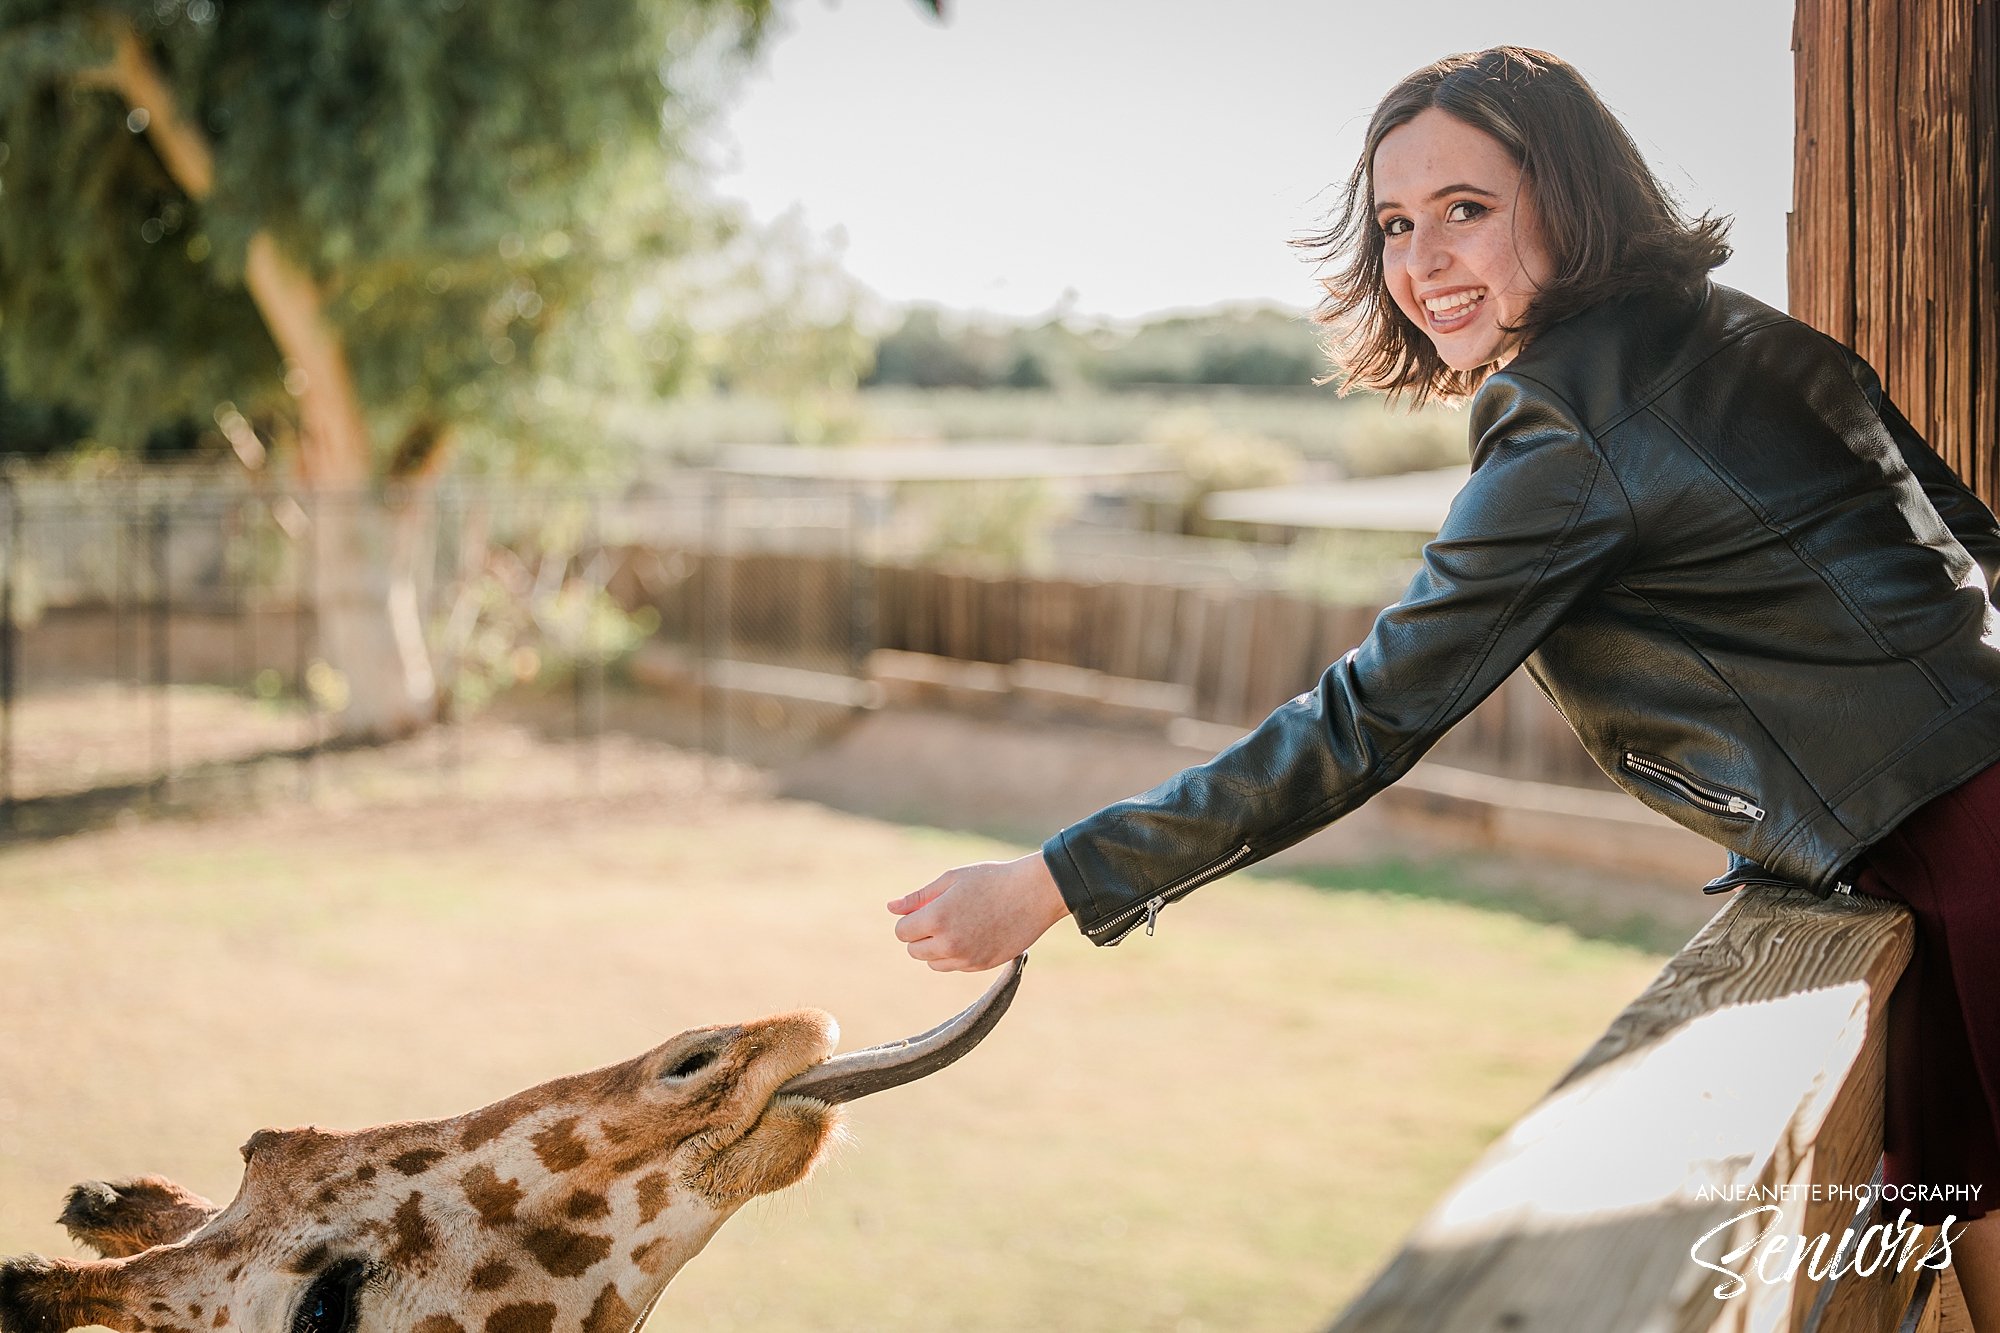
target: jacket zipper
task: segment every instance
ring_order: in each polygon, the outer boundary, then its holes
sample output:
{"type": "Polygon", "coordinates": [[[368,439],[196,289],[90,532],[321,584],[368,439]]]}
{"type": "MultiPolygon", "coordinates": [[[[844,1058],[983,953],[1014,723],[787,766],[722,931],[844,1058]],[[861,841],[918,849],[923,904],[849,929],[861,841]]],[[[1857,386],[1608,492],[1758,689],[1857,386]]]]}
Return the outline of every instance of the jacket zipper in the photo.
{"type": "Polygon", "coordinates": [[[1743,818],[1761,822],[1765,817],[1766,811],[1738,793],[1706,783],[1659,757],[1627,750],[1622,757],[1622,766],[1657,786],[1664,788],[1691,804],[1721,816],[1743,818]]]}
{"type": "Polygon", "coordinates": [[[1252,846],[1246,842],[1237,847],[1232,853],[1168,886],[1143,902],[1128,908],[1090,929],[1087,933],[1094,938],[1118,929],[1116,935],[1102,942],[1108,946],[1116,944],[1143,924],[1149,936],[1153,935],[1158,914],[1166,905],[1205,883],[1220,876],[1252,854],[1252,846]]]}

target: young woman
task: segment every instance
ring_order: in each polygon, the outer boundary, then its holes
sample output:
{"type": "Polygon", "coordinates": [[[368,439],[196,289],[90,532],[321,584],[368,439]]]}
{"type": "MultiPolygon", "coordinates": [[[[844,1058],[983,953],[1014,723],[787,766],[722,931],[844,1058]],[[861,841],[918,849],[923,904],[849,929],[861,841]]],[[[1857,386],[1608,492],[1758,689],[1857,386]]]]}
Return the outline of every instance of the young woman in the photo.
{"type": "MultiPolygon", "coordinates": [[[[1977,1205],[1915,1210],[1925,1222],[1982,1214],[2000,1188],[2000,974],[1985,965],[2000,952],[2000,623],[1990,601],[2000,565],[2000,527],[1895,410],[1869,366],[1830,338],[1707,277],[1728,255],[1723,221],[1680,216],[1617,121],[1573,68],[1542,52],[1499,48],[1443,60],[1405,79],[1376,110],[1337,225],[1314,242],[1335,266],[1319,315],[1341,338],[1336,355],[1352,383],[1423,399],[1470,397],[1472,473],[1405,596],[1318,683],[1211,761],[1076,823],[1021,860],[957,868],[890,906],[911,955],[942,971],[988,969],[1018,954],[1065,914],[1096,944],[1114,945],[1196,887],[1300,840],[1396,780],[1443,733],[1524,661],[1603,769],[1631,794],[1729,850],[1729,867],[1709,891],[1768,882],[1905,900],[1917,918],[1917,955],[1891,1002],[1887,1147],[1892,1181],[1984,1186],[1977,1205]]],[[[1953,1250],[1977,1327],[2000,1333],[2000,1211],[1972,1224],[1953,1250]]]]}

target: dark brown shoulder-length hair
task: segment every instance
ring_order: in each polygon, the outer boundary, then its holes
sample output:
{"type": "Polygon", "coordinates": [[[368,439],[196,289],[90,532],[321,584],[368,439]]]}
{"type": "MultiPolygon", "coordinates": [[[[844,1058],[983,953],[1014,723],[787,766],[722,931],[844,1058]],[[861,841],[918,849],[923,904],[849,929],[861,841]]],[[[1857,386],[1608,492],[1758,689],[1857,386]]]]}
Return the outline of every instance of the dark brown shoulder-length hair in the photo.
{"type": "Polygon", "coordinates": [[[1401,313],[1384,285],[1383,235],[1375,218],[1372,162],[1385,135],[1433,106],[1496,138],[1520,165],[1543,229],[1553,273],[1515,327],[1525,340],[1601,300],[1645,290],[1695,287],[1732,253],[1726,239],[1731,219],[1704,214],[1690,222],[1650,170],[1626,130],[1575,68],[1553,55],[1524,47],[1503,46],[1444,58],[1408,76],[1381,100],[1371,119],[1360,159],[1349,176],[1336,220],[1328,230],[1293,241],[1318,261],[1325,296],[1312,317],[1329,330],[1327,350],[1343,389],[1375,389],[1420,406],[1429,398],[1460,399],[1474,392],[1490,373],[1489,367],[1457,372],[1443,362],[1425,332],[1401,313]]]}

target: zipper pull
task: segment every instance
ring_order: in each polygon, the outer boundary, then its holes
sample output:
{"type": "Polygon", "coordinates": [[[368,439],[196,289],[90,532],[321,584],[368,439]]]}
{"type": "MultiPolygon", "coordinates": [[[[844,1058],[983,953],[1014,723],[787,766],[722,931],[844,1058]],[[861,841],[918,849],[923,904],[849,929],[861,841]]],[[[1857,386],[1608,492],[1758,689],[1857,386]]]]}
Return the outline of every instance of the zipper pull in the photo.
{"type": "Polygon", "coordinates": [[[1728,808],[1731,813],[1746,815],[1754,821],[1762,821],[1766,814],[1764,810],[1739,796],[1731,795],[1728,800],[1728,808]]]}
{"type": "Polygon", "coordinates": [[[1146,913],[1144,922],[1146,934],[1151,938],[1155,933],[1155,923],[1159,912],[1165,904],[1164,896],[1155,896],[1146,902],[1146,913]]]}

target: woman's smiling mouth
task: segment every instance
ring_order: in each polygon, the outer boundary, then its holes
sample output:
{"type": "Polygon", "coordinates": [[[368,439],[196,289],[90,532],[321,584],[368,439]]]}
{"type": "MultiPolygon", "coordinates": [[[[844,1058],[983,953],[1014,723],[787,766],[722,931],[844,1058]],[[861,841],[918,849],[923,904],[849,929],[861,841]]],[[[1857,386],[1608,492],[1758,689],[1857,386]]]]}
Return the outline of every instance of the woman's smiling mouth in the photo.
{"type": "Polygon", "coordinates": [[[1451,333],[1469,323],[1487,295],[1485,288],[1469,288],[1424,298],[1422,303],[1431,332],[1451,333]]]}

